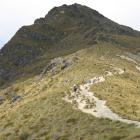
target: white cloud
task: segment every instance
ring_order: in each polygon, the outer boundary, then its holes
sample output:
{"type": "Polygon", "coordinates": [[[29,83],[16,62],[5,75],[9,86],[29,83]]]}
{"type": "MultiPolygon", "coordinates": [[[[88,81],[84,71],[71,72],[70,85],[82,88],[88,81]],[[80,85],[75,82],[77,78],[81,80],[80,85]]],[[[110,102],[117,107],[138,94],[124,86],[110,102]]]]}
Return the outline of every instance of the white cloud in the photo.
{"type": "Polygon", "coordinates": [[[7,42],[21,26],[26,25],[32,24],[36,18],[38,18],[46,15],[49,10],[55,6],[59,6],[63,4],[67,4],[78,3],[86,5],[98,11],[102,14],[111,19],[121,24],[127,25],[132,27],[135,29],[140,30],[140,2],[139,0],[0,0],[0,42],[7,42]]]}

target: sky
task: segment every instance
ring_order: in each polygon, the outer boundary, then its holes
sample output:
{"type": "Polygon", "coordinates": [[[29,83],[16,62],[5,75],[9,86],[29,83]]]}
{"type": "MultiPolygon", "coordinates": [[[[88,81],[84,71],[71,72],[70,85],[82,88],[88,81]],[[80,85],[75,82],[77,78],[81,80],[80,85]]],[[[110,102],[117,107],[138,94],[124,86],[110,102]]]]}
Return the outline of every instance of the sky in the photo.
{"type": "Polygon", "coordinates": [[[21,26],[33,24],[35,19],[42,17],[44,17],[48,12],[51,9],[55,6],[59,6],[63,4],[70,4],[77,3],[85,5],[90,7],[96,10],[105,16],[117,22],[117,23],[129,26],[135,29],[140,31],[140,0],[0,0],[0,48],[7,42],[11,39],[11,38],[21,26]]]}

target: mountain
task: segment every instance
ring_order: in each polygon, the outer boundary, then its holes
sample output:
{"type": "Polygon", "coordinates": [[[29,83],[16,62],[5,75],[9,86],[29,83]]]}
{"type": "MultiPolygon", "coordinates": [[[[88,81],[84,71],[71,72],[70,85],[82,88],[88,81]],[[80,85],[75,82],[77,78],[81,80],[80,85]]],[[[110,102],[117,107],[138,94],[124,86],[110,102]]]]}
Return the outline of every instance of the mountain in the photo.
{"type": "MultiPolygon", "coordinates": [[[[0,139],[5,140],[9,139],[10,140],[23,140],[27,139],[31,140],[35,139],[42,140],[78,140],[76,139],[85,140],[95,139],[108,140],[122,140],[139,139],[140,129],[134,126],[120,121],[115,121],[110,118],[111,114],[106,118],[99,118],[94,115],[88,114],[78,108],[80,104],[77,99],[79,95],[76,97],[70,95],[71,88],[74,84],[79,85],[88,81],[93,77],[101,76],[105,77],[105,81],[92,86],[91,89],[99,99],[105,100],[108,107],[114,112],[122,117],[139,123],[140,117],[139,109],[140,109],[139,99],[140,85],[140,32],[132,29],[132,28],[119,24],[105,17],[96,11],[88,7],[78,4],[74,4],[72,5],[63,5],[59,7],[55,7],[43,18],[36,19],[33,25],[21,27],[13,37],[0,51],[0,110],[1,128],[0,139]],[[66,102],[64,99],[68,94],[72,99],[71,104],[66,102]]],[[[89,103],[87,109],[92,109],[98,102],[90,103],[90,99],[85,97],[82,99],[89,103]]],[[[96,78],[100,82],[100,77],[96,78]]]]}
{"type": "MultiPolygon", "coordinates": [[[[24,26],[18,30],[14,37],[1,49],[1,53],[0,57],[1,61],[1,71],[2,82],[13,79],[15,77],[19,74],[21,74],[21,69],[19,68],[24,67],[28,64],[32,63],[32,61],[36,61],[37,58],[44,53],[50,53],[45,55],[50,59],[59,56],[71,53],[75,51],[85,47],[85,45],[89,46],[95,44],[99,41],[111,42],[117,44],[118,44],[128,47],[130,46],[128,44],[117,39],[116,40],[116,36],[127,36],[133,38],[139,38],[140,32],[134,30],[128,27],[120,25],[108,19],[96,11],[89,8],[85,6],[82,6],[78,4],[75,4],[70,6],[64,5],[60,7],[56,7],[51,10],[45,17],[35,20],[34,24],[30,26],[24,26]]],[[[137,44],[134,44],[133,47],[137,46],[137,44]]]]}

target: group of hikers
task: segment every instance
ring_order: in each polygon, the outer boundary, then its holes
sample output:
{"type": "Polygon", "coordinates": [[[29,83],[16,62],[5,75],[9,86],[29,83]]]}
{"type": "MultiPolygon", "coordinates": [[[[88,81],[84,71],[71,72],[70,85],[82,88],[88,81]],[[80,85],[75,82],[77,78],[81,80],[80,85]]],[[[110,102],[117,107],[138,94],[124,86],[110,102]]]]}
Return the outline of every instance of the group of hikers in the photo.
{"type": "Polygon", "coordinates": [[[77,92],[78,87],[75,83],[73,87],[73,92],[77,92]]]}
{"type": "MultiPolygon", "coordinates": [[[[78,84],[74,84],[73,88],[73,92],[76,92],[80,89],[78,84]]],[[[83,80],[81,83],[81,85],[83,85],[87,83],[87,82],[83,80]]]]}
{"type": "MultiPolygon", "coordinates": [[[[76,92],[80,89],[78,84],[74,84],[73,88],[73,92],[76,92]]],[[[86,83],[91,83],[91,80],[85,80],[87,81],[83,80],[82,79],[81,85],[88,84],[86,83]]],[[[94,83],[96,81],[100,80],[99,76],[98,78],[97,76],[92,82],[94,83]]]]}
{"type": "MultiPolygon", "coordinates": [[[[73,92],[77,92],[80,88],[78,84],[74,84],[73,88],[73,92]]],[[[81,85],[85,84],[84,79],[81,83],[81,85]]]]}
{"type": "MultiPolygon", "coordinates": [[[[79,88],[79,85],[78,84],[74,84],[73,88],[73,92],[77,92],[79,88]]],[[[87,82],[83,80],[81,83],[81,85],[86,84],[84,83],[88,83],[87,82]]],[[[95,81],[97,80],[97,81],[101,79],[98,77],[97,78],[96,76],[95,81]]],[[[126,71],[125,67],[124,70],[123,68],[124,72],[126,71]]],[[[94,81],[93,82],[94,84],[94,81]]]]}

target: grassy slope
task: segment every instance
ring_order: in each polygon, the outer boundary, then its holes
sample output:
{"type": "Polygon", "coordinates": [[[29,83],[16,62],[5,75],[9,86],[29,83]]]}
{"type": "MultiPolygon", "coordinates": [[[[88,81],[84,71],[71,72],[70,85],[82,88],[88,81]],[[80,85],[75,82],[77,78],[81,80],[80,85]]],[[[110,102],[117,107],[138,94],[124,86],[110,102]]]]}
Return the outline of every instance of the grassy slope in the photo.
{"type": "MultiPolygon", "coordinates": [[[[68,58],[73,57],[79,60],[73,64],[75,65],[61,71],[58,69],[56,74],[48,73],[50,74],[44,76],[40,82],[39,75],[31,77],[27,79],[19,79],[14,83],[6,89],[1,90],[1,94],[7,92],[14,92],[22,96],[21,100],[11,104],[8,100],[0,106],[0,128],[1,132],[0,135],[0,139],[4,140],[11,139],[16,140],[34,139],[34,138],[42,140],[76,140],[80,139],[85,140],[121,140],[119,139],[129,140],[133,139],[135,140],[140,138],[140,129],[136,129],[134,126],[112,121],[107,119],[99,119],[87,114],[85,114],[77,110],[73,109],[71,105],[63,101],[62,98],[65,92],[68,92],[71,86],[76,83],[81,83],[82,80],[90,79],[90,78],[95,76],[104,74],[105,71],[110,69],[111,64],[121,68],[127,68],[126,74],[119,76],[115,76],[107,79],[107,81],[93,88],[97,95],[104,99],[108,100],[108,104],[114,111],[133,119],[140,119],[140,115],[138,114],[138,110],[134,109],[137,111],[137,115],[133,115],[131,106],[127,106],[135,103],[136,108],[140,108],[140,104],[134,102],[136,100],[138,101],[140,97],[138,96],[139,90],[139,74],[131,63],[122,60],[115,55],[123,52],[118,46],[114,46],[106,43],[101,44],[87,48],[70,55],[67,55],[68,58]],[[123,87],[129,84],[129,87],[123,87]],[[120,101],[118,103],[118,97],[120,101]],[[120,108],[123,106],[124,109],[120,108]],[[120,99],[120,94],[122,95],[120,99]],[[133,75],[133,78],[130,76],[133,75]]],[[[46,57],[44,54],[43,59],[46,57]]]]}
{"type": "Polygon", "coordinates": [[[101,83],[97,85],[92,87],[92,90],[95,91],[96,95],[103,99],[107,100],[108,101],[108,105],[113,109],[113,111],[118,113],[126,117],[127,118],[135,120],[140,120],[140,106],[139,102],[140,98],[139,99],[140,88],[140,84],[139,86],[140,80],[140,75],[139,71],[135,68],[135,65],[125,60],[118,59],[116,63],[116,65],[118,64],[122,66],[122,68],[125,68],[126,70],[125,74],[121,75],[117,75],[112,77],[108,77],[105,82],[101,84],[101,83]]]}

